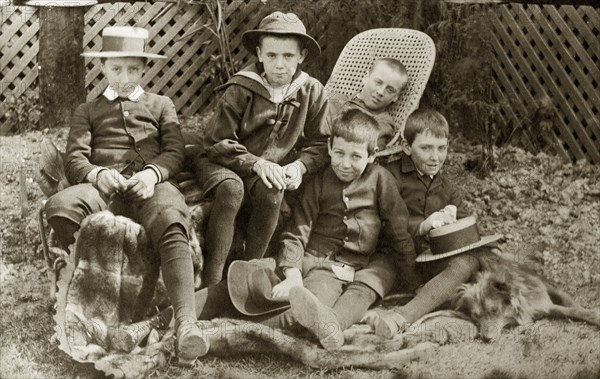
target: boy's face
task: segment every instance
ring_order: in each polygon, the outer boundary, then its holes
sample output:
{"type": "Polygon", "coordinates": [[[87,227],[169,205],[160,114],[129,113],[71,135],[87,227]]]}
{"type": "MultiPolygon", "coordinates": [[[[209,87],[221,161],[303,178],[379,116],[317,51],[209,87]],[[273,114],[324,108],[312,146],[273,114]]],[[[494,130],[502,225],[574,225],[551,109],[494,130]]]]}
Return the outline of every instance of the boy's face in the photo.
{"type": "Polygon", "coordinates": [[[369,110],[375,112],[383,110],[389,105],[398,99],[405,84],[407,79],[385,63],[381,62],[376,64],[368,75],[363,78],[363,87],[360,96],[369,110]]]}
{"type": "Polygon", "coordinates": [[[118,58],[107,58],[102,65],[102,71],[106,77],[111,88],[116,91],[120,97],[126,97],[131,94],[139,83],[145,70],[146,62],[144,58],[134,57],[120,57],[118,58]]]}
{"type": "Polygon", "coordinates": [[[361,143],[349,142],[340,137],[334,137],[330,145],[329,143],[329,154],[331,158],[331,165],[334,172],[339,179],[344,182],[351,182],[361,176],[365,169],[368,163],[372,163],[375,157],[368,154],[368,142],[361,143]]]}
{"type": "Polygon", "coordinates": [[[290,83],[298,65],[303,62],[307,55],[307,49],[300,49],[299,42],[294,38],[283,38],[270,36],[266,35],[262,40],[259,46],[257,46],[257,54],[259,61],[263,63],[267,80],[272,86],[277,87],[285,85],[290,83]]]}
{"type": "Polygon", "coordinates": [[[436,137],[428,131],[417,134],[413,142],[410,146],[404,140],[403,145],[403,149],[406,154],[410,156],[416,167],[421,173],[428,175],[434,175],[438,173],[444,163],[447,156],[448,139],[445,137],[442,138],[436,137]]]}

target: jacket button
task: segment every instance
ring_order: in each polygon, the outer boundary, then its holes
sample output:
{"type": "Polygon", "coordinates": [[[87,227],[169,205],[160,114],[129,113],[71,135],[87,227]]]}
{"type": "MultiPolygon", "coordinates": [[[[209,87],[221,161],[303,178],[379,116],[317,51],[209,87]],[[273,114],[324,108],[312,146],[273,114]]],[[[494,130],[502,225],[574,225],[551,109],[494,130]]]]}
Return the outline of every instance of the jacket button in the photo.
{"type": "Polygon", "coordinates": [[[347,235],[344,239],[345,241],[349,241],[349,237],[347,235]]]}
{"type": "Polygon", "coordinates": [[[129,116],[129,112],[128,111],[124,111],[123,114],[126,118],[127,117],[129,116]]]}

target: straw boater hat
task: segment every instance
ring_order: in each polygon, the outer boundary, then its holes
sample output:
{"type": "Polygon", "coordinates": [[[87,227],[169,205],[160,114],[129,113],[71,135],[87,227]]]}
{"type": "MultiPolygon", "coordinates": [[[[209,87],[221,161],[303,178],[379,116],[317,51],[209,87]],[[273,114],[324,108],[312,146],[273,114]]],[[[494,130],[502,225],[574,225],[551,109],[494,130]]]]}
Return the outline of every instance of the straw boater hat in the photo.
{"type": "Polygon", "coordinates": [[[266,34],[281,35],[279,36],[292,35],[301,39],[305,48],[308,50],[308,58],[312,58],[320,55],[321,49],[317,41],[307,34],[305,26],[299,18],[294,13],[284,13],[277,11],[269,15],[262,19],[257,29],[250,30],[243,33],[242,38],[242,43],[247,50],[253,54],[256,54],[256,48],[258,45],[260,36],[266,34]]]}
{"type": "Polygon", "coordinates": [[[253,316],[265,314],[285,309],[290,307],[289,302],[273,300],[271,296],[272,288],[282,280],[274,273],[275,264],[273,259],[271,267],[264,264],[250,261],[236,261],[232,262],[228,270],[227,280],[230,298],[236,309],[244,315],[253,316]]]}
{"type": "Polygon", "coordinates": [[[167,58],[167,56],[145,52],[145,43],[149,36],[148,31],[143,28],[127,26],[114,26],[104,28],[102,32],[102,50],[99,52],[86,52],[80,55],[85,57],[100,58],[131,57],[135,57],[161,59],[167,58]]]}
{"type": "Polygon", "coordinates": [[[469,216],[458,220],[454,223],[430,230],[429,239],[430,249],[419,255],[416,259],[417,262],[426,262],[440,259],[469,251],[496,241],[504,237],[503,235],[497,234],[486,236],[480,236],[477,226],[475,217],[469,216]]]}

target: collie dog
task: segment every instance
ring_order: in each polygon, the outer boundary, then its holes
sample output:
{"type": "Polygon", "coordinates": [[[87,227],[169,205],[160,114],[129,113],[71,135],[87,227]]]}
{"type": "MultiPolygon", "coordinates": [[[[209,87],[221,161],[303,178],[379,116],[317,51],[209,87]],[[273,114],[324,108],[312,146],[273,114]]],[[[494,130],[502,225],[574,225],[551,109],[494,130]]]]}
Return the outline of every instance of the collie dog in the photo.
{"type": "Polygon", "coordinates": [[[571,296],[525,268],[506,260],[501,259],[495,262],[485,262],[483,271],[476,274],[474,282],[461,285],[454,301],[454,309],[469,316],[478,327],[480,337],[487,342],[496,339],[504,328],[513,325],[525,325],[543,317],[570,318],[585,321],[600,327],[600,309],[591,310],[582,307],[574,301],[571,296]]]}

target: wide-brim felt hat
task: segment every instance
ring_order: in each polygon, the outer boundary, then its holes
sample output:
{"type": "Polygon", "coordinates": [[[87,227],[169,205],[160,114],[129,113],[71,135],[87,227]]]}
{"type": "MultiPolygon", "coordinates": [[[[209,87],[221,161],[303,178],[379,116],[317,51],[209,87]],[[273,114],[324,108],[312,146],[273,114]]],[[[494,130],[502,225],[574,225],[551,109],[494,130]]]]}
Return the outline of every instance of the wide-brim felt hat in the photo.
{"type": "Polygon", "coordinates": [[[249,30],[243,33],[242,38],[242,45],[250,52],[256,55],[256,48],[258,45],[260,36],[267,34],[282,36],[289,35],[295,36],[302,40],[304,46],[308,51],[308,59],[318,56],[321,52],[320,46],[316,40],[306,33],[306,29],[302,21],[294,13],[283,13],[278,11],[268,15],[262,19],[257,29],[249,30]]]}
{"type": "Polygon", "coordinates": [[[499,234],[480,236],[475,217],[469,216],[458,220],[454,223],[431,230],[429,234],[429,242],[430,248],[416,258],[416,262],[425,262],[437,260],[466,252],[502,239],[504,236],[499,234]]]}
{"type": "Polygon", "coordinates": [[[85,52],[81,54],[84,57],[99,58],[136,57],[154,59],[166,59],[167,57],[159,54],[149,53],[145,51],[146,41],[149,37],[148,31],[144,28],[127,26],[104,27],[102,34],[102,50],[95,52],[85,52]]]}
{"type": "Polygon", "coordinates": [[[289,301],[273,300],[271,295],[273,287],[282,281],[275,273],[272,267],[267,267],[266,265],[250,261],[235,261],[230,264],[227,277],[228,287],[230,298],[236,309],[243,314],[249,316],[255,316],[283,310],[290,307],[289,301]]]}

